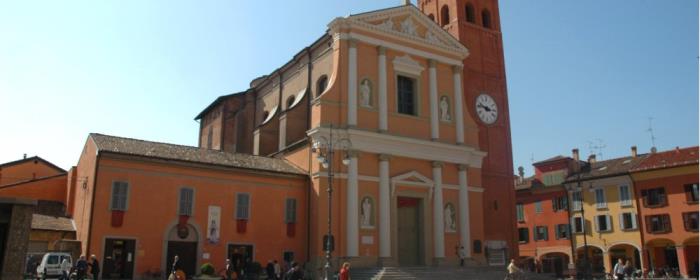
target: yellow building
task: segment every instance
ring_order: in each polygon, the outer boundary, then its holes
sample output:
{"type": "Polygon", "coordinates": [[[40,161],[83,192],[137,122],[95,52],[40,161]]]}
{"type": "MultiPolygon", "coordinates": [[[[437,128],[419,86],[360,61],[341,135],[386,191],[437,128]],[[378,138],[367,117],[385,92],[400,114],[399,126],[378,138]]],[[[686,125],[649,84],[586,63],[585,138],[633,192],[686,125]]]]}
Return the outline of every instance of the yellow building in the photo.
{"type": "MultiPolygon", "coordinates": [[[[642,245],[637,216],[638,210],[634,196],[633,183],[628,171],[636,166],[643,160],[644,156],[638,156],[633,152],[632,156],[596,162],[595,156],[591,156],[587,162],[578,162],[580,171],[568,177],[565,185],[569,193],[571,204],[571,224],[573,236],[572,242],[576,252],[576,262],[580,265],[585,258],[589,259],[594,273],[612,272],[615,263],[620,258],[631,261],[637,269],[641,269],[645,266],[641,260],[642,245]],[[586,257],[586,247],[588,252],[586,257]]],[[[573,158],[578,158],[576,151],[573,158]]]]}

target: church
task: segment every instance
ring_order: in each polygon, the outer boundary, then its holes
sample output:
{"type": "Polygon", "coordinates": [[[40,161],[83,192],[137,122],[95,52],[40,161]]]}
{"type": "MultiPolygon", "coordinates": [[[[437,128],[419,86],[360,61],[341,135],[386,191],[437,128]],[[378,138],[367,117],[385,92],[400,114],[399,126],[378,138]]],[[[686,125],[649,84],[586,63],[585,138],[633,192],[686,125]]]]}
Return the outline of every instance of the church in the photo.
{"type": "Polygon", "coordinates": [[[166,271],[173,256],[178,254],[189,276],[206,262],[222,269],[225,259],[237,256],[264,264],[269,260],[306,262],[308,270],[318,274],[328,259],[336,269],[339,262],[351,260],[353,267],[458,265],[457,249],[461,246],[472,264],[504,265],[517,254],[510,131],[503,51],[497,0],[419,0],[416,6],[410,4],[333,19],[325,33],[276,70],[253,80],[248,89],[219,97],[196,116],[200,124],[198,148],[90,133],[77,166],[69,172],[67,211],[72,214],[84,254],[96,254],[104,265],[103,275],[134,279],[152,272],[166,271]]]}

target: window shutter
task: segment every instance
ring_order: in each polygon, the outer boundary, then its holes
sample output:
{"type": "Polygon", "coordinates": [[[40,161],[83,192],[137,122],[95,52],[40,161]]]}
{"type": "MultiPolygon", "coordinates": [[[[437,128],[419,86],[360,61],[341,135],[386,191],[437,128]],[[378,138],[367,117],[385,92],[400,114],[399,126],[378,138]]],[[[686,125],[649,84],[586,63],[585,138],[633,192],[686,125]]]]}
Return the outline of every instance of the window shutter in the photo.
{"type": "Polygon", "coordinates": [[[635,213],[631,213],[630,216],[631,216],[632,224],[632,229],[637,229],[637,214],[635,213]]]}
{"type": "Polygon", "coordinates": [[[554,212],[556,212],[558,210],[557,203],[557,198],[553,198],[552,201],[552,207],[554,212]]]}
{"type": "Polygon", "coordinates": [[[664,232],[670,232],[671,230],[670,218],[669,215],[665,214],[667,215],[662,215],[662,219],[664,230],[664,232]]]}
{"type": "Polygon", "coordinates": [[[665,190],[662,186],[659,190],[659,197],[661,201],[660,201],[659,205],[666,205],[667,203],[665,192],[665,190]]]}
{"type": "Polygon", "coordinates": [[[685,228],[687,232],[691,227],[689,223],[689,213],[683,213],[682,215],[684,223],[684,228],[685,228]]]}
{"type": "Polygon", "coordinates": [[[605,215],[606,219],[606,231],[611,231],[612,229],[612,222],[611,215],[605,215]]]}
{"type": "Polygon", "coordinates": [[[561,198],[562,200],[562,204],[563,204],[562,206],[563,210],[567,211],[568,209],[568,196],[565,196],[561,198]]]}
{"type": "Polygon", "coordinates": [[[645,226],[647,234],[652,232],[651,217],[652,216],[645,216],[645,226]]]}
{"type": "Polygon", "coordinates": [[[619,215],[619,225],[621,230],[625,230],[626,229],[624,223],[624,215],[626,214],[622,213],[620,214],[619,215]]]}
{"type": "Polygon", "coordinates": [[[596,232],[600,232],[600,230],[599,219],[597,215],[595,218],[595,226],[596,232]]]}
{"type": "Polygon", "coordinates": [[[544,231],[544,238],[543,240],[547,241],[548,239],[548,229],[545,225],[545,227],[543,227],[544,231]]]}

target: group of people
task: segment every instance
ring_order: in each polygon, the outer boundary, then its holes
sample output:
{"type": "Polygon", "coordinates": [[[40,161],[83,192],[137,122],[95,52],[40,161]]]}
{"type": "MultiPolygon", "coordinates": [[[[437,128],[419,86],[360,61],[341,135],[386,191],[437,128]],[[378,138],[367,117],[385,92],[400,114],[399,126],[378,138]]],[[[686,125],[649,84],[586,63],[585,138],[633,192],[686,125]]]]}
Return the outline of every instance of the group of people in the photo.
{"type": "Polygon", "coordinates": [[[75,272],[77,280],[93,279],[95,280],[99,279],[100,269],[99,263],[95,255],[91,255],[89,264],[84,255],[81,255],[77,262],[76,262],[74,266],[71,264],[67,258],[64,258],[60,265],[62,276],[61,274],[60,280],[69,280],[72,272],[75,272]]]}
{"type": "Polygon", "coordinates": [[[636,269],[631,263],[628,259],[625,263],[622,258],[619,258],[617,263],[615,265],[612,273],[615,279],[620,279],[620,280],[634,277],[635,275],[634,276],[636,269]]]}

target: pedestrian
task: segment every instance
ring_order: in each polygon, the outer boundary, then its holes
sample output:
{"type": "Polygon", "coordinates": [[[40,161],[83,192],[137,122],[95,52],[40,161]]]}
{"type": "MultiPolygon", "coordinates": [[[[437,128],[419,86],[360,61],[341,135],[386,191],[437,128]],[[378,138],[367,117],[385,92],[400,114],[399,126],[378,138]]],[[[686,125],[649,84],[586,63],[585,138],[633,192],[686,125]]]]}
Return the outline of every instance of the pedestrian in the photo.
{"type": "Polygon", "coordinates": [[[224,279],[227,280],[232,280],[235,273],[234,272],[234,268],[232,264],[230,259],[226,259],[225,263],[224,272],[224,279]]]}
{"type": "Polygon", "coordinates": [[[93,254],[92,256],[91,254],[91,261],[89,265],[90,267],[90,272],[92,275],[92,279],[97,280],[99,279],[100,269],[99,263],[96,257],[97,256],[93,254]]]}
{"type": "Polygon", "coordinates": [[[269,280],[276,280],[275,271],[273,260],[269,260],[267,264],[265,269],[266,271],[266,279],[269,280]]]}
{"type": "Polygon", "coordinates": [[[350,275],[349,277],[350,271],[349,273],[350,267],[350,263],[348,262],[344,262],[346,263],[343,263],[339,272],[339,280],[350,280],[350,275]]]}
{"type": "Polygon", "coordinates": [[[275,279],[278,280],[282,279],[281,278],[281,267],[277,260],[273,260],[274,266],[275,279]]]}
{"type": "Polygon", "coordinates": [[[69,258],[63,258],[63,259],[60,266],[61,272],[61,278],[59,279],[68,280],[70,279],[71,266],[72,266],[68,259],[69,258]]]}
{"type": "Polygon", "coordinates": [[[515,275],[521,272],[520,268],[517,267],[517,265],[515,265],[515,263],[514,259],[511,259],[510,263],[507,267],[507,270],[509,279],[514,279],[515,275]]]}
{"type": "Polygon", "coordinates": [[[300,267],[298,263],[294,262],[291,263],[291,268],[285,275],[284,280],[303,280],[303,272],[300,267]]]}
{"type": "Polygon", "coordinates": [[[463,267],[465,263],[466,255],[465,247],[460,245],[458,249],[458,256],[460,260],[460,266],[463,267]]]}
{"type": "Polygon", "coordinates": [[[86,259],[84,255],[81,255],[75,265],[76,277],[79,280],[84,280],[86,277],[88,265],[86,259]]]}
{"type": "Polygon", "coordinates": [[[178,271],[181,271],[181,265],[179,261],[179,256],[177,255],[175,255],[173,259],[173,263],[172,263],[169,275],[169,279],[176,280],[185,280],[177,273],[181,273],[178,271]]]}
{"type": "Polygon", "coordinates": [[[624,279],[625,275],[625,272],[623,260],[622,258],[619,258],[618,261],[614,267],[612,273],[613,274],[615,279],[619,279],[620,280],[624,279]]]}

